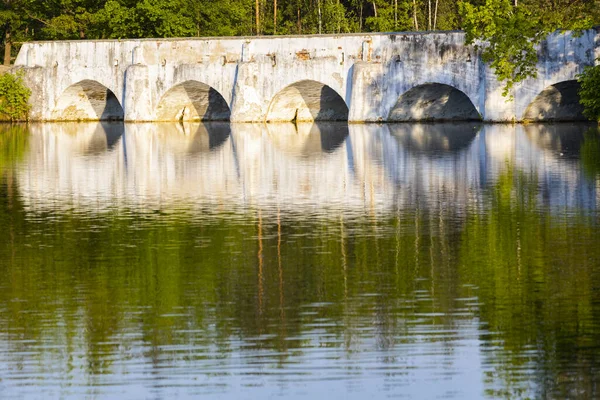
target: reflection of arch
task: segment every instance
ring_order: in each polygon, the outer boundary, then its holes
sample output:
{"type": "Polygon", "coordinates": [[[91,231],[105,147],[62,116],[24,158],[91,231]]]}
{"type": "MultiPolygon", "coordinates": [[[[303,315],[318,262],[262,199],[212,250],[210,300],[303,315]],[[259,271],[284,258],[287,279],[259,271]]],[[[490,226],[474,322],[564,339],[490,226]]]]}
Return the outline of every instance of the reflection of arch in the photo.
{"type": "Polygon", "coordinates": [[[400,96],[389,114],[388,121],[459,121],[482,120],[481,116],[467,95],[461,91],[449,85],[437,83],[426,83],[412,88],[400,96]]]}
{"type": "Polygon", "coordinates": [[[113,92],[99,82],[92,80],[84,80],[68,87],[59,98],[55,107],[52,113],[52,120],[69,121],[87,121],[110,120],[123,120],[124,115],[123,108],[113,92]]]}
{"type": "Polygon", "coordinates": [[[266,120],[276,122],[287,122],[294,121],[298,122],[321,121],[347,121],[349,112],[346,103],[338,93],[330,87],[322,83],[311,80],[303,80],[290,85],[286,87],[274,96],[269,107],[266,120]]]}
{"type": "Polygon", "coordinates": [[[229,122],[215,122],[195,123],[169,123],[159,124],[161,136],[165,146],[175,153],[194,155],[214,151],[222,146],[230,136],[231,130],[229,122]]]}
{"type": "Polygon", "coordinates": [[[532,121],[583,121],[587,120],[583,115],[583,106],[580,104],[578,92],[581,85],[575,80],[561,82],[548,87],[538,94],[525,111],[522,119],[532,121]]]}
{"type": "Polygon", "coordinates": [[[461,122],[461,123],[429,124],[390,124],[389,127],[391,133],[402,146],[409,151],[420,152],[435,155],[442,155],[456,153],[470,146],[477,133],[481,128],[481,124],[461,122]]]}
{"type": "Polygon", "coordinates": [[[213,88],[203,83],[196,81],[186,81],[171,88],[163,95],[159,102],[156,113],[156,121],[228,121],[230,118],[230,110],[228,105],[222,95],[213,88]]]}
{"type": "Polygon", "coordinates": [[[292,123],[272,124],[267,125],[269,135],[274,145],[285,152],[300,156],[306,157],[319,156],[325,153],[330,153],[339,148],[349,134],[348,124],[341,122],[317,122],[313,123],[300,123],[296,124],[292,123]]]}
{"type": "Polygon", "coordinates": [[[72,156],[102,156],[117,149],[125,131],[125,124],[120,121],[103,121],[101,122],[64,122],[48,125],[48,131],[57,137],[61,144],[61,149],[72,156]]]}
{"type": "Polygon", "coordinates": [[[98,124],[93,135],[90,139],[84,152],[87,155],[100,155],[112,150],[120,140],[124,132],[124,124],[121,122],[105,122],[98,124]]]}
{"type": "Polygon", "coordinates": [[[529,141],[539,148],[550,152],[556,155],[561,155],[561,158],[578,157],[586,133],[592,125],[576,123],[572,124],[567,123],[561,124],[552,124],[533,123],[523,125],[523,129],[529,141]]]}

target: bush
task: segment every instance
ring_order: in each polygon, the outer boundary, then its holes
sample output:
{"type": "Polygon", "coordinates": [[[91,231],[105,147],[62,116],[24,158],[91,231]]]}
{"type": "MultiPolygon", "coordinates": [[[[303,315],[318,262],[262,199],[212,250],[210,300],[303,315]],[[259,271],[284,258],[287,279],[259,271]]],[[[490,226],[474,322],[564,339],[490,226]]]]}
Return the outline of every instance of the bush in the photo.
{"type": "Polygon", "coordinates": [[[0,120],[17,121],[23,121],[27,119],[30,106],[28,102],[31,92],[23,83],[23,73],[20,71],[14,74],[12,73],[6,73],[0,76],[0,120]]]}
{"type": "Polygon", "coordinates": [[[578,81],[580,84],[579,97],[580,95],[580,102],[584,107],[584,115],[588,118],[600,122],[600,65],[592,67],[586,67],[583,73],[578,75],[578,81]]]}

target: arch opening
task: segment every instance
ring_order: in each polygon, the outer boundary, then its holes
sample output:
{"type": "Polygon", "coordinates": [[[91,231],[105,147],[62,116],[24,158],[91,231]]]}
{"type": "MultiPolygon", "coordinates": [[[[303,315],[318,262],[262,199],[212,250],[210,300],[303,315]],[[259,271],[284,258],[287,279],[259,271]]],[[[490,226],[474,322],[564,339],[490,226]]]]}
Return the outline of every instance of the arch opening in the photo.
{"type": "Polygon", "coordinates": [[[467,95],[461,91],[449,85],[437,83],[426,83],[412,88],[400,96],[388,116],[388,121],[398,122],[419,121],[479,121],[483,119],[467,95]]]}
{"type": "Polygon", "coordinates": [[[555,122],[564,121],[587,121],[587,119],[583,114],[584,107],[579,103],[579,94],[580,84],[575,80],[570,80],[557,83],[546,88],[535,97],[533,101],[529,104],[523,115],[523,121],[551,121],[555,122]]]}
{"type": "Polygon", "coordinates": [[[322,83],[311,80],[303,80],[290,85],[286,87],[274,96],[269,107],[266,120],[268,122],[302,122],[325,121],[347,121],[349,112],[347,105],[341,96],[332,88],[322,83]]]}
{"type": "Polygon", "coordinates": [[[162,96],[157,107],[156,116],[158,121],[229,121],[231,114],[230,109],[226,101],[220,93],[210,86],[198,81],[186,81],[171,88],[162,96]]]}
{"type": "Polygon", "coordinates": [[[83,80],[68,87],[59,98],[50,118],[56,121],[122,121],[124,118],[124,111],[119,101],[113,92],[105,86],[98,82],[93,80],[83,80]]]}

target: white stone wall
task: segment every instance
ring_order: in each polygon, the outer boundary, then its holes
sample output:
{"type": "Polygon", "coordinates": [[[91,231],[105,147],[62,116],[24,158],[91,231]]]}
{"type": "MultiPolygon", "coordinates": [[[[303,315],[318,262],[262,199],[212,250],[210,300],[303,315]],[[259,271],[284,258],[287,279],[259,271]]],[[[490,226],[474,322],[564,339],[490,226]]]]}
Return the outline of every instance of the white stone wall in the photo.
{"type": "Polygon", "coordinates": [[[84,80],[96,81],[112,91],[123,107],[125,121],[156,121],[158,105],[168,91],[176,85],[192,80],[208,85],[221,94],[231,109],[231,120],[238,122],[265,121],[272,99],[287,86],[305,80],[311,80],[329,86],[344,100],[349,109],[349,120],[353,122],[386,121],[399,97],[413,87],[427,83],[439,83],[451,86],[465,93],[485,121],[520,121],[526,108],[543,89],[558,82],[575,79],[585,65],[593,65],[600,52],[599,33],[590,29],[577,38],[570,33],[550,35],[541,45],[538,77],[517,86],[513,92],[515,100],[511,102],[501,95],[502,87],[491,70],[483,63],[475,47],[464,45],[464,32],[370,34],[235,38],[209,38],[32,42],[23,45],[16,61],[18,67],[25,69],[27,82],[33,91],[31,118],[35,120],[57,120],[55,109],[66,89],[84,80]]]}

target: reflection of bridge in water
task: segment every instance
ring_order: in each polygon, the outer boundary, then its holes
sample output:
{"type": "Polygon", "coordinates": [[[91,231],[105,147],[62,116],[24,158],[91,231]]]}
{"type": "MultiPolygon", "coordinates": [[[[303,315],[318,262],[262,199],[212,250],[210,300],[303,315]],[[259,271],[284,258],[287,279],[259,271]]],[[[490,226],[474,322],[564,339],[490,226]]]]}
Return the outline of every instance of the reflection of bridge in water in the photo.
{"type": "Polygon", "coordinates": [[[31,209],[82,207],[91,210],[101,210],[116,206],[141,206],[153,208],[224,206],[233,208],[248,207],[273,207],[301,211],[327,207],[348,211],[387,211],[413,207],[436,208],[449,206],[461,210],[468,206],[481,207],[487,188],[494,184],[499,176],[511,166],[537,182],[540,205],[595,208],[598,197],[597,183],[583,175],[578,155],[586,127],[581,125],[534,125],[520,126],[461,124],[350,125],[337,123],[260,125],[216,123],[206,124],[79,124],[43,124],[31,126],[30,152],[19,172],[18,180],[22,197],[31,209]]]}

